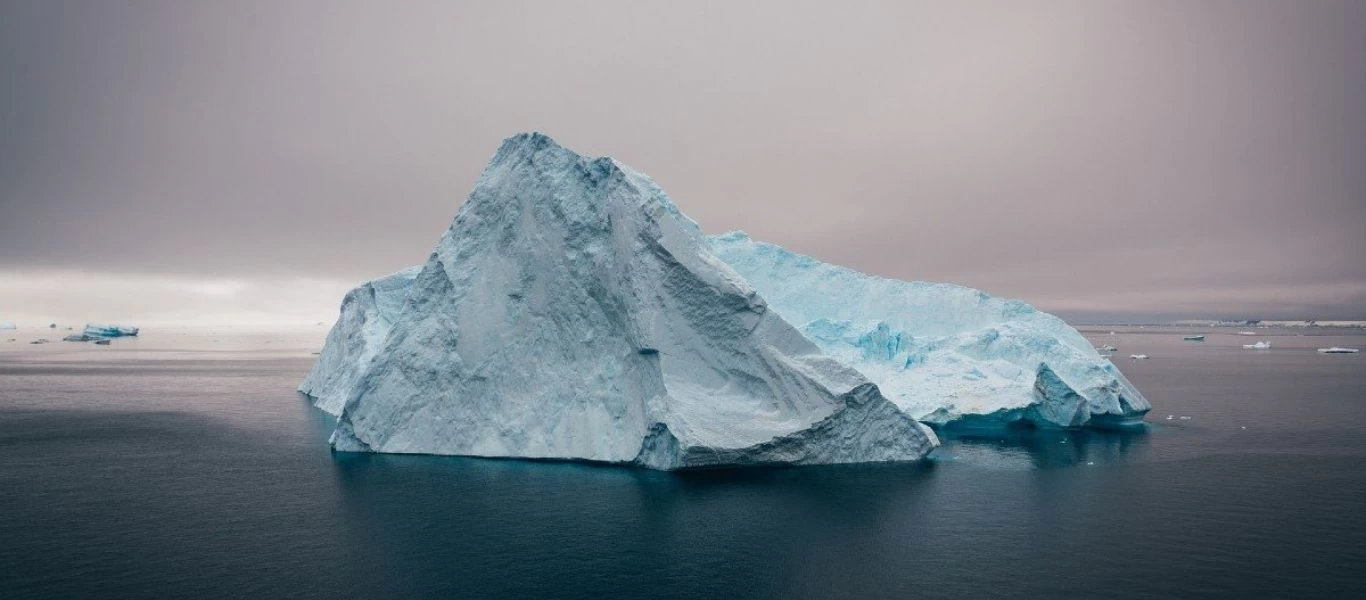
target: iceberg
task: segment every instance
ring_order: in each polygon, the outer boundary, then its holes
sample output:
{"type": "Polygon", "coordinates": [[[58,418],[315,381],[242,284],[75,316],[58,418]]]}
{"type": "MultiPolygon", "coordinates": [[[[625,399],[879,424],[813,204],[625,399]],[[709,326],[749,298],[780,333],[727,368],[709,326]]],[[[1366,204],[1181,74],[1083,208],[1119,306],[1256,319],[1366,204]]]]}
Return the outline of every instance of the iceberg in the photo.
{"type": "Polygon", "coordinates": [[[907,414],[936,426],[987,426],[1021,424],[1050,427],[1125,427],[1139,424],[1151,406],[1113,364],[1103,358],[1081,334],[1061,320],[1017,300],[999,299],[974,289],[942,283],[909,282],[866,275],[755,240],[739,231],[710,238],[717,256],[748,281],[779,315],[801,327],[804,334],[829,354],[860,371],[907,414]]]}
{"type": "Polygon", "coordinates": [[[17,329],[16,323],[12,322],[0,322],[0,330],[13,330],[17,329]]]}
{"type": "Polygon", "coordinates": [[[96,337],[114,337],[137,336],[139,331],[138,327],[131,327],[115,325],[97,324],[87,324],[83,330],[84,335],[96,337]]]}
{"type": "Polygon", "coordinates": [[[302,390],[339,417],[330,442],[336,451],[411,453],[601,461],[666,470],[734,465],[878,462],[919,460],[937,445],[936,434],[891,403],[862,373],[829,355],[768,304],[764,296],[717,256],[697,225],[682,214],[652,180],[611,158],[584,158],[540,134],[521,134],[504,141],[424,266],[363,285],[346,296],[341,315],[302,390]]]}

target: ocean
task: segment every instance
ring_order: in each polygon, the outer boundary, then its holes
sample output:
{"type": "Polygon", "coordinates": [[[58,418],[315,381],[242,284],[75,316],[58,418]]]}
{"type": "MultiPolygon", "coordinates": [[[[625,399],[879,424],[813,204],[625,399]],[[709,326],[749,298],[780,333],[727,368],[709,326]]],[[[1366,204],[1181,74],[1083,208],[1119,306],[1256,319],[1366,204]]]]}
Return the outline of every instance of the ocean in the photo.
{"type": "Polygon", "coordinates": [[[326,331],[286,333],[149,330],[106,347],[75,343],[27,344],[31,338],[62,336],[47,329],[0,332],[0,598],[929,598],[1034,597],[1131,598],[1366,597],[1366,364],[1366,355],[1322,355],[1315,347],[1366,346],[1366,333],[1344,330],[1264,330],[1254,338],[1220,328],[1083,328],[1092,342],[1118,346],[1114,360],[1154,406],[1146,432],[1034,431],[951,437],[928,460],[911,464],[750,469],[665,473],[590,464],[447,457],[331,454],[326,443],[331,421],[296,392],[326,331]],[[1270,351],[1241,349],[1259,338],[1273,342],[1270,351]],[[1196,332],[1209,334],[1205,343],[1180,340],[1196,332]]]}

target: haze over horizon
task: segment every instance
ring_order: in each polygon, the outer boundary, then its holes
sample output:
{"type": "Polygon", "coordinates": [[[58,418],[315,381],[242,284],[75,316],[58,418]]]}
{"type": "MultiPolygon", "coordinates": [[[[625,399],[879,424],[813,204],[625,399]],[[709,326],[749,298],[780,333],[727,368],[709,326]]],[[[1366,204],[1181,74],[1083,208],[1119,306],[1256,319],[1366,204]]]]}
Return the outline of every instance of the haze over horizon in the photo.
{"type": "Polygon", "coordinates": [[[0,321],[78,320],[159,323],[309,324],[334,319],[342,294],[357,283],[424,261],[501,140],[520,131],[541,131],[584,155],[610,155],[653,177],[708,234],[737,229],[819,259],[887,277],[952,282],[1019,299],[1077,322],[1156,322],[1183,319],[1366,319],[1366,2],[1295,4],[1269,1],[968,3],[861,2],[838,7],[814,3],[539,3],[183,2],[0,2],[0,321]]]}

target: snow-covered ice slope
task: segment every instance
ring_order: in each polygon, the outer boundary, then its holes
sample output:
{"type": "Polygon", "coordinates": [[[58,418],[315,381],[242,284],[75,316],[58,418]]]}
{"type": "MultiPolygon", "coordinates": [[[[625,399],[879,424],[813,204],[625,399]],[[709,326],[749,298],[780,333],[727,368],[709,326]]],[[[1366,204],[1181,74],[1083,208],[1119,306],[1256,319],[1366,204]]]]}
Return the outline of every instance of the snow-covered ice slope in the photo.
{"type": "Polygon", "coordinates": [[[1087,340],[1065,322],[1019,301],[995,298],[977,290],[949,284],[901,281],[872,276],[822,262],[734,232],[710,238],[715,253],[759,291],[775,311],[797,326],[826,352],[857,368],[908,414],[932,424],[989,425],[1021,421],[1046,426],[1123,426],[1139,423],[1151,405],[1110,362],[1101,357],[1087,340]]]}
{"type": "Polygon", "coordinates": [[[933,433],[890,403],[857,371],[828,356],[768,306],[758,293],[715,255],[695,223],[683,216],[650,179],[611,159],[581,157],[540,134],[524,134],[505,140],[410,288],[397,314],[361,319],[347,308],[327,344],[347,350],[321,356],[306,388],[344,397],[332,443],[337,450],[575,459],[637,464],[660,469],[741,464],[802,464],[915,460],[937,444],[933,433]],[[364,360],[368,330],[379,336],[384,320],[392,323],[372,358],[364,360]],[[359,374],[351,385],[333,371],[354,366],[359,374]],[[329,389],[331,377],[340,377],[337,390],[329,389]]]}
{"type": "Polygon", "coordinates": [[[338,414],[360,374],[382,347],[394,320],[402,308],[408,289],[420,270],[421,266],[414,266],[377,280],[364,283],[349,292],[343,299],[340,317],[328,334],[324,347],[313,367],[298,390],[313,397],[318,407],[332,414],[338,414]]]}

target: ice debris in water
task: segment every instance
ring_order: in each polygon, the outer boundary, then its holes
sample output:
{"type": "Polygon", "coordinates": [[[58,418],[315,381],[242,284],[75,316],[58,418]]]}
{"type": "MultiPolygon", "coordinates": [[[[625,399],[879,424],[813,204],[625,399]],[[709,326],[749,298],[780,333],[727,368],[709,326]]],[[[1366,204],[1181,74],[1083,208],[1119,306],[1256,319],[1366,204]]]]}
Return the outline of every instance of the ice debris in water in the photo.
{"type": "Polygon", "coordinates": [[[384,307],[383,292],[374,293],[373,306],[353,292],[304,388],[340,416],[331,442],[336,450],[595,460],[664,469],[745,464],[806,464],[912,460],[922,458],[938,443],[933,433],[888,401],[864,375],[828,355],[768,305],[762,295],[717,257],[695,223],[683,216],[653,181],[612,159],[581,157],[540,134],[522,134],[504,141],[429,259],[413,277],[397,275],[397,306],[384,307]]]}

